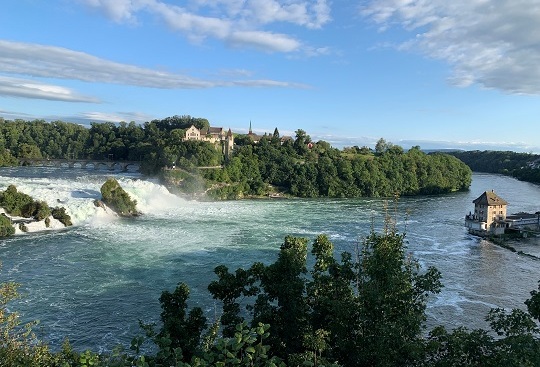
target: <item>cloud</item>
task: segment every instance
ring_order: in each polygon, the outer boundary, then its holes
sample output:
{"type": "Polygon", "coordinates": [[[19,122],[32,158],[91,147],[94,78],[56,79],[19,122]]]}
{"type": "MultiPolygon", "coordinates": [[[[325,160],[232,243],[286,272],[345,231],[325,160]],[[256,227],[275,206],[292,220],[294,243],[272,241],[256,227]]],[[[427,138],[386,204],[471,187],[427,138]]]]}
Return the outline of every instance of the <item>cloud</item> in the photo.
{"type": "MultiPolygon", "coordinates": [[[[186,89],[224,87],[274,87],[291,88],[306,87],[299,84],[282,81],[247,79],[229,80],[225,79],[211,80],[200,79],[180,74],[149,69],[127,64],[118,63],[93,56],[85,53],[58,47],[35,44],[13,42],[0,40],[0,72],[37,77],[76,80],[87,82],[109,83],[165,89],[186,89]]],[[[99,102],[94,98],[81,96],[69,89],[28,80],[0,77],[0,94],[22,97],[84,102],[99,102]]]]}
{"type": "Polygon", "coordinates": [[[112,19],[117,22],[122,22],[126,21],[130,22],[134,21],[134,12],[138,11],[140,7],[144,5],[144,1],[120,0],[109,1],[105,0],[84,0],[83,2],[89,6],[94,8],[101,9],[106,15],[112,19]]]}
{"type": "Polygon", "coordinates": [[[170,29],[183,33],[190,40],[199,42],[208,37],[215,38],[235,47],[252,48],[269,52],[302,52],[307,46],[292,36],[262,29],[275,23],[287,23],[310,29],[319,29],[331,20],[330,7],[327,0],[191,0],[186,3],[188,8],[170,4],[157,0],[78,0],[90,8],[100,11],[113,21],[121,23],[137,23],[143,14],[152,14],[164,22],[170,29]]]}
{"type": "Polygon", "coordinates": [[[34,80],[16,78],[1,76],[0,74],[0,96],[11,97],[18,97],[34,99],[43,99],[55,101],[74,102],[80,102],[99,103],[99,100],[95,98],[81,95],[68,88],[55,85],[38,82],[34,80]]]}
{"type": "Polygon", "coordinates": [[[254,31],[242,31],[238,32],[233,32],[227,39],[227,43],[237,47],[248,46],[262,50],[270,50],[282,52],[291,52],[299,49],[301,45],[299,42],[285,35],[266,32],[254,31]]]}
{"type": "Polygon", "coordinates": [[[30,121],[38,119],[48,121],[61,121],[81,124],[89,126],[93,122],[111,122],[116,123],[124,121],[125,122],[129,122],[133,121],[140,124],[154,119],[157,117],[140,112],[83,112],[76,115],[54,115],[42,116],[44,115],[37,116],[30,114],[5,110],[0,110],[0,118],[7,120],[13,120],[20,119],[30,121]]]}
{"type": "Polygon", "coordinates": [[[138,123],[142,123],[148,121],[150,121],[155,118],[145,113],[133,112],[114,112],[110,113],[102,112],[85,112],[73,117],[68,117],[67,119],[72,121],[73,120],[82,121],[87,123],[90,122],[111,122],[115,123],[122,122],[129,122],[133,121],[138,123]]]}
{"type": "Polygon", "coordinates": [[[507,93],[518,94],[540,94],[540,3],[536,0],[501,0],[497,1],[477,0],[379,0],[370,2],[361,8],[361,13],[379,25],[382,31],[394,26],[399,26],[410,32],[415,32],[414,37],[398,46],[403,50],[417,50],[432,58],[443,60],[453,67],[453,75],[450,80],[454,85],[463,87],[478,84],[485,88],[502,90],[507,93]]]}

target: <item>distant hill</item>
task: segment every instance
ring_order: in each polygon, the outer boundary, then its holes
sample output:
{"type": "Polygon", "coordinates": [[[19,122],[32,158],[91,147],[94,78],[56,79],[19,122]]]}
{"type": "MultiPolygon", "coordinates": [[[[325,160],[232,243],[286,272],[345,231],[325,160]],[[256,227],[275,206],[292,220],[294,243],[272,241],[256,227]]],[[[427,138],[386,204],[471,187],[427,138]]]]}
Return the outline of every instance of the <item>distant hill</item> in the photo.
{"type": "Polygon", "coordinates": [[[445,153],[450,154],[454,152],[462,152],[466,151],[462,149],[450,148],[441,148],[437,149],[422,149],[423,152],[427,154],[436,153],[445,153]]]}
{"type": "Polygon", "coordinates": [[[520,180],[540,184],[540,155],[528,153],[518,153],[510,151],[477,151],[447,151],[446,153],[454,156],[462,161],[470,167],[473,171],[477,172],[496,173],[514,177],[520,180]]]}

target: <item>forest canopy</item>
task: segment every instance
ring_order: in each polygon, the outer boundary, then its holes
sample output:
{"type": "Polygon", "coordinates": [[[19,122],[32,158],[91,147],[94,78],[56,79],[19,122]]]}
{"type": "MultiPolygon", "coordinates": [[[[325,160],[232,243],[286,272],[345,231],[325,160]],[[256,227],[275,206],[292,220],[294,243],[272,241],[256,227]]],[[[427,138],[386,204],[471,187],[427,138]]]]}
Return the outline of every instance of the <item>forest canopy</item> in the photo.
{"type": "Polygon", "coordinates": [[[514,177],[520,180],[540,184],[540,155],[528,153],[520,153],[509,151],[458,151],[449,153],[461,160],[469,166],[473,171],[491,173],[496,173],[514,177]]]}
{"type": "Polygon", "coordinates": [[[418,146],[407,151],[381,138],[374,149],[353,147],[339,150],[324,141],[313,142],[308,134],[300,129],[296,131],[295,138],[281,137],[278,130],[260,137],[255,141],[252,135],[236,135],[236,144],[231,155],[224,155],[219,143],[213,144],[206,141],[184,141],[185,129],[192,125],[206,130],[209,126],[208,120],[189,116],[175,116],[161,120],[153,120],[142,125],[131,123],[92,123],[89,128],[80,125],[58,121],[49,123],[42,120],[26,121],[21,120],[9,121],[0,119],[0,165],[18,164],[18,159],[27,158],[119,160],[141,161],[141,172],[149,174],[156,173],[167,167],[196,172],[189,185],[184,185],[190,190],[199,187],[213,198],[228,199],[266,195],[277,192],[300,197],[390,197],[396,195],[438,194],[468,189],[471,182],[471,170],[459,160],[447,154],[426,155],[418,146]],[[224,167],[220,169],[197,172],[197,167],[224,167]],[[207,181],[202,184],[200,175],[207,181]]]}
{"type": "Polygon", "coordinates": [[[222,170],[206,171],[205,176],[209,181],[229,183],[210,192],[216,198],[233,198],[252,195],[264,195],[268,190],[268,184],[294,196],[303,197],[391,197],[395,195],[409,196],[423,194],[440,194],[469,189],[471,181],[471,170],[460,160],[445,154],[428,155],[415,146],[406,152],[401,147],[387,143],[378,153],[366,148],[350,148],[341,150],[331,147],[329,143],[322,141],[313,143],[303,130],[297,130],[296,139],[281,142],[278,136],[265,136],[256,144],[249,144],[235,147],[235,153],[222,170]]]}

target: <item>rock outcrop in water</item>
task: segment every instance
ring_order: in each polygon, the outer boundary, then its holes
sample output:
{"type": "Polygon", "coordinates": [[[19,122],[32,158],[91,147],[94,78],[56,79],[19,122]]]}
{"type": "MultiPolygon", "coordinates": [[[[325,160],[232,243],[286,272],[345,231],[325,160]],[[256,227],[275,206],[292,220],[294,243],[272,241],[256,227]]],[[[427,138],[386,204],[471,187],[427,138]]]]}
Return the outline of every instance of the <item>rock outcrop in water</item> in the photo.
{"type": "Polygon", "coordinates": [[[138,211],[136,207],[137,203],[136,200],[132,200],[128,193],[122,188],[116,179],[110,178],[101,186],[102,202],[113,210],[120,216],[125,217],[132,217],[141,215],[141,212],[138,211]]]}
{"type": "Polygon", "coordinates": [[[45,222],[45,229],[51,226],[51,217],[59,221],[65,226],[72,226],[71,218],[66,212],[65,208],[61,207],[50,208],[48,204],[44,201],[39,201],[35,200],[30,196],[24,193],[18,191],[14,185],[9,185],[5,191],[0,192],[0,206],[2,213],[0,220],[0,238],[9,236],[14,234],[18,228],[22,232],[29,232],[28,224],[40,222],[45,222]]]}

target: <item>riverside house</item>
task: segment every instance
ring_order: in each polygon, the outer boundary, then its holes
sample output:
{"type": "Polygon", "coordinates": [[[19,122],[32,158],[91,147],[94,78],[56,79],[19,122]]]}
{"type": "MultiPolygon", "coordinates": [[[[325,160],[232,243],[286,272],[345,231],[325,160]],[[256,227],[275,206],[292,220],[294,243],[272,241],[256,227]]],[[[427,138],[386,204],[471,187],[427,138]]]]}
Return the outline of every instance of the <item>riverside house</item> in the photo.
{"type": "Polygon", "coordinates": [[[470,212],[465,217],[465,225],[468,229],[469,233],[480,236],[500,235],[512,231],[522,232],[525,231],[540,231],[540,211],[533,214],[521,212],[507,216],[507,210],[508,202],[501,198],[493,190],[485,192],[472,202],[475,204],[474,213],[470,212]]]}
{"type": "Polygon", "coordinates": [[[508,203],[504,199],[500,198],[493,190],[484,192],[482,195],[473,201],[475,205],[474,209],[474,213],[469,212],[469,213],[465,218],[465,225],[468,229],[470,233],[483,236],[504,234],[506,226],[506,222],[505,222],[508,203]]]}

